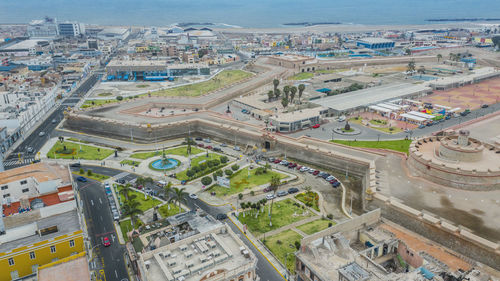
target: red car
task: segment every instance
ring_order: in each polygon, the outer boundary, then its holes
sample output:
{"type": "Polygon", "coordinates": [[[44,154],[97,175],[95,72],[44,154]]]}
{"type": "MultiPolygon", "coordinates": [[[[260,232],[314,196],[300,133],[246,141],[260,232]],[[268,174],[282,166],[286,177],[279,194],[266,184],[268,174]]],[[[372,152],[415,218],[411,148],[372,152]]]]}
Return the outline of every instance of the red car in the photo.
{"type": "Polygon", "coordinates": [[[298,165],[297,165],[296,168],[298,170],[299,170],[304,166],[298,165]]]}
{"type": "Polygon", "coordinates": [[[281,159],[275,159],[274,162],[276,164],[280,163],[281,161],[281,159]]]}
{"type": "Polygon", "coordinates": [[[332,184],[338,181],[336,180],[338,179],[333,179],[328,182],[331,184],[332,184]]]}
{"type": "Polygon", "coordinates": [[[321,172],[318,170],[316,170],[313,172],[313,176],[314,174],[315,176],[319,174],[321,172]]]}
{"type": "Polygon", "coordinates": [[[320,126],[320,124],[316,124],[311,127],[313,128],[319,128],[320,126]]]}
{"type": "Polygon", "coordinates": [[[106,248],[107,247],[111,245],[111,243],[108,237],[104,237],[103,240],[103,244],[106,248]]]}
{"type": "Polygon", "coordinates": [[[211,146],[207,146],[204,148],[211,150],[214,148],[211,146]]]}
{"type": "Polygon", "coordinates": [[[198,146],[198,147],[202,147],[203,149],[204,145],[203,143],[199,143],[198,146]]]}

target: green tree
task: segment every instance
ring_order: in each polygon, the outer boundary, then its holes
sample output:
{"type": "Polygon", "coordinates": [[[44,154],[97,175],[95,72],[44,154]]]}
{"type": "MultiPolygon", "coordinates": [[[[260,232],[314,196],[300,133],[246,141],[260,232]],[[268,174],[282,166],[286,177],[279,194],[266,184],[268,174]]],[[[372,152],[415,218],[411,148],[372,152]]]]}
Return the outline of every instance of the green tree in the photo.
{"type": "Polygon", "coordinates": [[[187,154],[190,155],[191,153],[191,139],[188,137],[186,137],[187,148],[186,151],[187,149],[187,154]]]}
{"type": "Polygon", "coordinates": [[[242,200],[243,196],[243,194],[241,193],[238,194],[238,199],[241,200],[242,200]]]}
{"type": "Polygon", "coordinates": [[[274,90],[274,94],[277,98],[279,95],[277,95],[277,92],[279,84],[280,83],[278,79],[274,79],[273,82],[274,90]]]}
{"type": "Polygon", "coordinates": [[[408,63],[407,67],[407,71],[411,76],[414,73],[415,69],[415,61],[413,59],[408,63]]]}
{"type": "Polygon", "coordinates": [[[284,96],[285,97],[287,98],[285,99],[289,99],[290,88],[287,84],[287,86],[284,86],[283,90],[284,96]]]}
{"type": "Polygon", "coordinates": [[[498,48],[500,48],[500,36],[496,36],[492,37],[492,39],[493,45],[497,47],[498,48]]]}
{"type": "Polygon", "coordinates": [[[178,203],[179,207],[179,211],[181,208],[181,203],[185,203],[186,201],[185,197],[189,194],[186,191],[185,193],[185,188],[179,188],[175,187],[173,188],[172,197],[170,201],[174,203],[178,203]]]}
{"type": "Polygon", "coordinates": [[[293,86],[290,89],[290,103],[293,103],[293,101],[297,92],[297,87],[293,86]]]}
{"type": "Polygon", "coordinates": [[[128,201],[129,199],[129,190],[128,186],[131,184],[126,183],[128,184],[120,189],[119,190],[119,194],[123,196],[124,198],[124,202],[128,201]]]}
{"type": "Polygon", "coordinates": [[[212,178],[211,178],[207,176],[205,178],[204,176],[201,180],[201,183],[206,186],[211,184],[212,182],[212,178]]]}
{"type": "Polygon", "coordinates": [[[135,198],[127,201],[125,203],[123,207],[123,215],[126,216],[130,216],[132,226],[133,230],[135,228],[135,224],[136,218],[138,215],[143,213],[142,210],[139,209],[140,203],[135,200],[135,198]]]}
{"type": "Polygon", "coordinates": [[[426,70],[424,66],[420,66],[418,70],[416,71],[420,74],[425,74],[425,73],[426,70]]]}
{"type": "Polygon", "coordinates": [[[271,101],[272,100],[274,96],[274,92],[271,90],[267,92],[268,97],[268,101],[271,101]]]}
{"type": "Polygon", "coordinates": [[[299,103],[301,102],[301,98],[305,89],[305,85],[303,84],[299,84],[298,89],[298,95],[299,103]]]}
{"type": "Polygon", "coordinates": [[[282,106],[285,108],[287,107],[289,102],[287,98],[285,97],[283,97],[281,101],[282,106]]]}
{"type": "Polygon", "coordinates": [[[239,169],[239,165],[235,164],[234,163],[231,167],[231,168],[233,171],[237,171],[239,169]]]}
{"type": "Polygon", "coordinates": [[[163,188],[164,193],[165,197],[165,201],[166,199],[167,201],[171,198],[173,190],[172,183],[173,182],[168,182],[163,188]]]}
{"type": "Polygon", "coordinates": [[[93,172],[92,174],[92,170],[88,169],[90,170],[87,170],[87,174],[88,176],[92,176],[93,172]]]}
{"type": "Polygon", "coordinates": [[[227,176],[231,176],[233,173],[230,169],[226,169],[224,172],[227,176]]]}
{"type": "Polygon", "coordinates": [[[121,101],[123,100],[123,97],[122,96],[118,96],[117,95],[116,100],[121,101]]]}
{"type": "Polygon", "coordinates": [[[276,89],[276,91],[274,93],[276,99],[278,99],[280,97],[281,93],[280,89],[276,89]]]}
{"type": "Polygon", "coordinates": [[[437,58],[438,64],[440,61],[441,59],[442,61],[442,54],[437,54],[437,58]]]}
{"type": "Polygon", "coordinates": [[[272,212],[274,200],[275,196],[276,198],[276,193],[278,188],[281,183],[280,178],[276,175],[275,175],[271,177],[270,183],[270,187],[273,192],[274,195],[272,200],[271,203],[269,217],[270,222],[270,226],[272,226],[272,212]]]}

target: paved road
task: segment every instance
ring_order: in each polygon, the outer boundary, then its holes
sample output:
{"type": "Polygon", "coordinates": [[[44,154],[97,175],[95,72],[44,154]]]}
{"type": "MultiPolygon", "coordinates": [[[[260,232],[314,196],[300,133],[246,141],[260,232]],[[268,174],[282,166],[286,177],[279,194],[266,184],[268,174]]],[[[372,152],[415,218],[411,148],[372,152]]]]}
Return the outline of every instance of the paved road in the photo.
{"type": "MultiPolygon", "coordinates": [[[[257,264],[257,273],[263,281],[284,280],[281,276],[267,260],[252,244],[229,219],[224,220],[232,229],[236,233],[237,233],[249,249],[251,249],[258,259],[257,264]]],[[[209,205],[200,200],[197,200],[186,197],[186,204],[190,209],[199,208],[214,217],[220,213],[226,213],[232,210],[230,206],[228,205],[218,207],[209,205]]],[[[110,168],[94,166],[82,166],[83,169],[91,169],[97,173],[106,175],[111,177],[119,174],[123,174],[123,171],[110,168]]],[[[117,254],[113,254],[112,256],[103,256],[105,265],[109,263],[110,258],[117,258],[117,254]]],[[[126,177],[130,180],[140,175],[129,173],[126,177]]],[[[108,215],[111,220],[111,213],[108,207],[104,212],[106,212],[106,218],[108,215]]],[[[99,191],[104,194],[102,186],[99,191]]],[[[74,170],[78,170],[80,168],[71,168],[74,170]]],[[[101,233],[105,233],[105,231],[101,229],[101,233]]],[[[108,273],[106,270],[106,276],[108,279],[108,273]]],[[[123,248],[122,253],[126,250],[123,248]]],[[[96,213],[100,211],[92,211],[96,213]]]]}
{"type": "Polygon", "coordinates": [[[91,241],[92,249],[92,255],[93,259],[90,263],[91,270],[99,271],[103,268],[105,275],[105,280],[109,281],[114,280],[119,281],[128,280],[128,274],[125,263],[125,247],[118,242],[108,201],[101,183],[93,180],[88,180],[87,183],[77,182],[78,187],[83,203],[88,233],[91,241]],[[111,240],[111,246],[107,247],[103,247],[102,240],[105,236],[111,240]]]}
{"type": "Polygon", "coordinates": [[[474,110],[468,115],[464,117],[461,116],[456,118],[452,118],[441,123],[433,126],[426,127],[422,129],[413,129],[410,133],[386,134],[374,129],[368,128],[354,123],[350,123],[351,126],[360,129],[361,133],[358,135],[343,135],[336,133],[332,133],[332,129],[345,126],[345,122],[332,121],[323,125],[317,129],[308,129],[290,134],[288,135],[294,137],[307,135],[316,138],[328,140],[332,139],[349,140],[376,140],[380,137],[380,140],[390,140],[403,139],[407,137],[411,138],[416,137],[427,136],[437,131],[444,130],[448,128],[468,121],[500,110],[500,103],[491,105],[486,109],[481,108],[474,110]]]}
{"type": "Polygon", "coordinates": [[[60,121],[64,118],[63,113],[68,106],[74,106],[81,98],[88,91],[92,88],[99,79],[98,75],[94,74],[81,84],[72,94],[72,95],[65,99],[62,104],[39,125],[39,127],[33,130],[31,134],[24,138],[23,142],[9,155],[3,160],[5,169],[10,169],[30,164],[34,161],[37,152],[54,134],[54,130],[60,121]],[[30,154],[27,147],[31,147],[33,150],[30,154]],[[44,136],[39,136],[40,132],[44,132],[44,136]],[[21,156],[21,160],[19,160],[19,153],[21,156]]]}

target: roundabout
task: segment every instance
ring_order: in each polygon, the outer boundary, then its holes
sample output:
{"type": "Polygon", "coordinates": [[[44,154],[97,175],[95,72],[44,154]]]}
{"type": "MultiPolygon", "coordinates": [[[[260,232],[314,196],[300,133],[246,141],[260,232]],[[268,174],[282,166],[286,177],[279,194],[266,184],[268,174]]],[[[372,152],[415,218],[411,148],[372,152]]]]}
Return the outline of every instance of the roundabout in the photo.
{"type": "Polygon", "coordinates": [[[162,158],[152,161],[149,164],[149,168],[156,171],[165,171],[174,169],[179,166],[180,162],[179,160],[173,158],[169,158],[163,157],[162,158]]]}

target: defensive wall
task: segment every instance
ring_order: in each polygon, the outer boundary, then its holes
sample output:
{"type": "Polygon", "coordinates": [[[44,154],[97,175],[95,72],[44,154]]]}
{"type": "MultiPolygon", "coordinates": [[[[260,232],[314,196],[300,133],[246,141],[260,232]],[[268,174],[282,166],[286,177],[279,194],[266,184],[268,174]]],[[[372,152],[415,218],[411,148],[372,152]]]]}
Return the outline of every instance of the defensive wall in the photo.
{"type": "Polygon", "coordinates": [[[400,225],[428,239],[436,242],[466,257],[480,262],[500,271],[500,244],[497,242],[493,242],[476,235],[461,225],[455,225],[446,220],[426,211],[419,211],[403,204],[393,197],[387,197],[377,193],[373,195],[373,208],[380,208],[382,217],[400,225]]]}
{"type": "MultiPolygon", "coordinates": [[[[411,143],[409,151],[408,165],[413,174],[417,176],[423,177],[431,181],[441,185],[470,190],[479,190],[483,191],[496,189],[500,188],[500,171],[498,163],[493,163],[487,168],[470,168],[470,166],[460,165],[460,162],[444,161],[436,160],[435,156],[423,153],[419,150],[419,146],[431,142],[440,142],[443,137],[432,136],[415,140],[411,143]]],[[[484,153],[495,153],[499,149],[487,143],[482,143],[484,153]]],[[[453,156],[458,153],[465,154],[455,149],[453,156]]],[[[448,148],[445,148],[446,153],[451,153],[448,148]]],[[[477,156],[471,157],[472,160],[476,160],[477,156]]],[[[472,154],[475,150],[468,153],[472,154]]]]}

